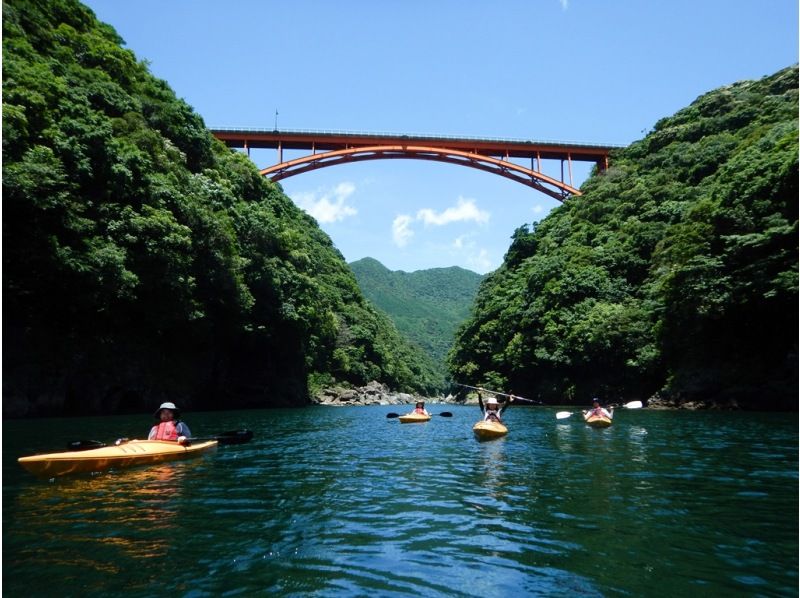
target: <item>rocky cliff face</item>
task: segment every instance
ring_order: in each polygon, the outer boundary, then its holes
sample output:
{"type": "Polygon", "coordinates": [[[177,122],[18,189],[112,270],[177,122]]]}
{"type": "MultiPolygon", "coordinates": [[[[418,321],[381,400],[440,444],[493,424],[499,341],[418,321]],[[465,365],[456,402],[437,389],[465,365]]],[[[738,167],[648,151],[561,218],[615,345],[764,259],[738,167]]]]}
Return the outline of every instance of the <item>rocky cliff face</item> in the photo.
{"type": "Polygon", "coordinates": [[[391,391],[387,386],[376,381],[372,381],[364,387],[350,388],[336,387],[323,389],[312,398],[312,403],[320,405],[335,406],[397,405],[412,404],[420,400],[430,403],[453,403],[456,399],[451,395],[447,396],[427,397],[420,395],[391,391]]]}

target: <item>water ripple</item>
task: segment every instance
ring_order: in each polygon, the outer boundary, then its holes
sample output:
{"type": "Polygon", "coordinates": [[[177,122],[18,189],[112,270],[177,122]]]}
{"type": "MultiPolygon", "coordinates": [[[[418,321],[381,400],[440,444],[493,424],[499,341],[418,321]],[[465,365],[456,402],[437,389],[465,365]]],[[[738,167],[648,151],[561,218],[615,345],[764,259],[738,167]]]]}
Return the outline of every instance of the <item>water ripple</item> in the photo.
{"type": "MultiPolygon", "coordinates": [[[[454,418],[435,418],[426,424],[403,425],[384,417],[389,408],[329,408],[213,414],[192,421],[193,428],[254,429],[254,440],[247,445],[223,447],[215,455],[189,462],[47,482],[28,477],[9,459],[4,460],[4,586],[9,594],[48,594],[51,579],[61,579],[62,595],[152,595],[165,589],[183,596],[499,596],[711,595],[797,595],[797,425],[772,416],[748,419],[739,414],[692,414],[637,411],[621,412],[612,428],[594,431],[578,421],[558,421],[551,409],[513,409],[508,413],[509,437],[478,444],[470,431],[478,410],[453,407],[454,418]]],[[[21,443],[32,435],[21,423],[3,431],[21,443]]]]}

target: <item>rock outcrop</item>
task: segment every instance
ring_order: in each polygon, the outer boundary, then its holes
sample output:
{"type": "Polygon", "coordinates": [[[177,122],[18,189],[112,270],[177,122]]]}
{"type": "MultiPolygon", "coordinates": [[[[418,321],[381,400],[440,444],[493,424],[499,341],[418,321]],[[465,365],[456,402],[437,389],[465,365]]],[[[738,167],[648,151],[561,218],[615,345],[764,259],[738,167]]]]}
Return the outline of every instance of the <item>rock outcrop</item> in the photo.
{"type": "Polygon", "coordinates": [[[452,395],[433,397],[427,397],[419,395],[392,391],[385,385],[373,380],[365,386],[356,388],[333,387],[323,389],[312,398],[312,403],[321,405],[336,406],[396,405],[412,404],[421,400],[429,404],[440,403],[456,403],[455,399],[452,395]]]}

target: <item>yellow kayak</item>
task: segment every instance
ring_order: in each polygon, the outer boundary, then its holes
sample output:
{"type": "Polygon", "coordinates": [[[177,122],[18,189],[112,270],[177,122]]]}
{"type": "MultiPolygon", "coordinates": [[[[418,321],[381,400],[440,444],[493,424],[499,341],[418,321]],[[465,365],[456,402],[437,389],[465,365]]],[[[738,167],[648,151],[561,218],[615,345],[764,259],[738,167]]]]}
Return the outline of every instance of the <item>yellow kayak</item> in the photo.
{"type": "Polygon", "coordinates": [[[607,427],[612,424],[612,420],[604,416],[590,416],[584,418],[587,424],[593,427],[607,427]]]}
{"type": "Polygon", "coordinates": [[[415,413],[408,414],[399,416],[400,423],[417,423],[426,422],[430,420],[432,416],[428,415],[415,413]]]}
{"type": "Polygon", "coordinates": [[[478,421],[473,427],[473,431],[478,440],[487,440],[497,438],[504,436],[508,433],[508,428],[501,423],[493,421],[478,421]]]}
{"type": "Polygon", "coordinates": [[[123,444],[82,451],[71,451],[21,457],[17,460],[25,469],[36,475],[51,477],[74,473],[83,473],[101,471],[113,468],[122,468],[187,458],[200,455],[216,447],[218,443],[214,440],[184,446],[172,441],[150,440],[131,440],[123,444]]]}

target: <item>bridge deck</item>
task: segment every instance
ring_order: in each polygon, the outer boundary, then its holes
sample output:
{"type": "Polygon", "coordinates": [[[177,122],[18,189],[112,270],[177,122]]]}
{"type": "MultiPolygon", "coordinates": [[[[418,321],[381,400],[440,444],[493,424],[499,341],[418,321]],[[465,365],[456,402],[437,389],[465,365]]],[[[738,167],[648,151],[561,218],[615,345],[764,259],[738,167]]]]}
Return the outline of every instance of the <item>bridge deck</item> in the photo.
{"type": "Polygon", "coordinates": [[[423,145],[428,147],[452,149],[500,158],[528,158],[542,160],[567,160],[588,161],[604,164],[612,150],[622,146],[546,141],[468,137],[389,134],[381,133],[362,133],[327,131],[238,129],[211,129],[212,134],[230,147],[251,149],[260,148],[270,148],[284,150],[332,151],[366,146],[387,145],[395,146],[410,145],[423,145]]]}

